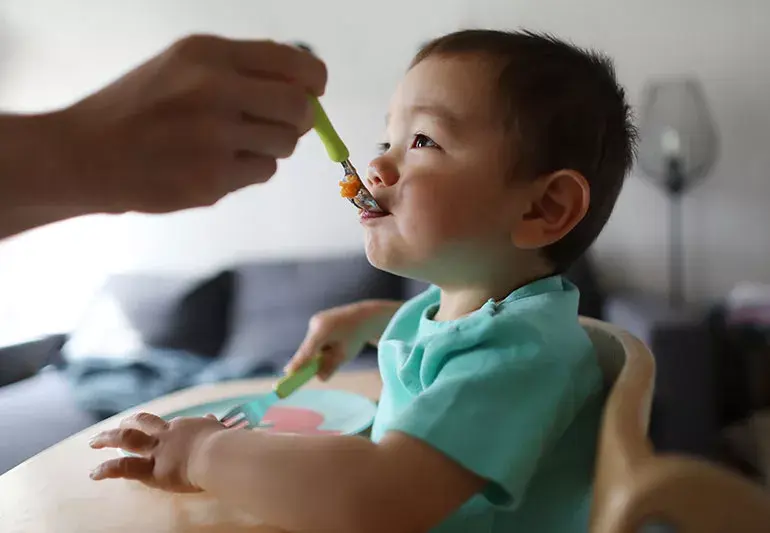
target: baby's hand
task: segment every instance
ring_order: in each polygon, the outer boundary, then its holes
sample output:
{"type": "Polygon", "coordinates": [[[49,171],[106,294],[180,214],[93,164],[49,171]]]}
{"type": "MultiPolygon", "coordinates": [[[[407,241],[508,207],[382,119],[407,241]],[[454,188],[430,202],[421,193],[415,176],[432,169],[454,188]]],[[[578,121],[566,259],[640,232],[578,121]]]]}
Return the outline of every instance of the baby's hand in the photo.
{"type": "Polygon", "coordinates": [[[372,315],[370,302],[358,302],[324,310],[311,317],[305,339],[286,367],[286,372],[293,372],[297,370],[316,356],[320,355],[320,368],[317,376],[322,380],[326,380],[344,363],[356,356],[370,339],[367,325],[372,315]]]}
{"type": "Polygon", "coordinates": [[[311,318],[306,336],[301,346],[286,367],[287,372],[294,372],[314,357],[320,354],[321,362],[318,378],[326,380],[344,363],[358,355],[368,342],[376,343],[392,317],[403,302],[387,300],[366,300],[325,310],[317,314],[311,318]]]}
{"type": "Polygon", "coordinates": [[[202,418],[179,418],[168,422],[154,415],[146,413],[139,413],[122,420],[119,429],[105,431],[95,436],[89,443],[93,449],[112,448],[119,448],[139,455],[139,457],[124,457],[106,461],[91,472],[91,479],[98,480],[116,478],[133,479],[153,487],[173,492],[197,492],[202,490],[191,477],[191,467],[195,455],[200,449],[203,442],[213,434],[227,429],[212,415],[202,418]]]}

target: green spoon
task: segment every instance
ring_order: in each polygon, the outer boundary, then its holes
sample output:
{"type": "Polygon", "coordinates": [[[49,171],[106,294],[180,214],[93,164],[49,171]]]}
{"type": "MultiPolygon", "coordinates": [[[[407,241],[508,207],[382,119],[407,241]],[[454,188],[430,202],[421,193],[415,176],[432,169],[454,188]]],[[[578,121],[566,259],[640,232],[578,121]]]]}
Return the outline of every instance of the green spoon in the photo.
{"type": "Polygon", "coordinates": [[[315,97],[311,97],[311,102],[314,106],[315,118],[314,128],[325,148],[330,159],[334,162],[342,164],[346,176],[354,176],[362,185],[359,189],[357,195],[350,199],[353,204],[360,209],[367,211],[379,212],[383,211],[369,192],[364,186],[358,174],[349,159],[350,155],[348,149],[337,133],[328,117],[319,100],[315,97]]]}

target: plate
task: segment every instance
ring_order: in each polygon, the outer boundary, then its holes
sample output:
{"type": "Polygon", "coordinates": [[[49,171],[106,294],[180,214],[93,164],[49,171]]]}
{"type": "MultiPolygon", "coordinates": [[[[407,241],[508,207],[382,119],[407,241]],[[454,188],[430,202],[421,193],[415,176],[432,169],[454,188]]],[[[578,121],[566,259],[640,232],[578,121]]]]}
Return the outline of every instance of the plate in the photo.
{"type": "MultiPolygon", "coordinates": [[[[273,404],[266,413],[263,420],[264,425],[260,430],[275,432],[298,434],[329,434],[352,435],[361,433],[371,426],[376,410],[375,403],[365,397],[345,391],[304,389],[297,391],[290,396],[273,404]]],[[[170,413],[161,416],[168,421],[177,417],[189,417],[204,416],[210,413],[219,418],[232,408],[240,404],[257,399],[266,395],[250,395],[235,397],[197,405],[170,413]]]]}
{"type": "MultiPolygon", "coordinates": [[[[264,416],[263,423],[256,431],[302,435],[357,435],[367,430],[372,424],[376,410],[375,403],[363,396],[344,391],[334,390],[320,390],[307,389],[295,391],[292,395],[273,404],[264,416]]],[[[179,417],[200,417],[212,413],[218,418],[237,405],[263,397],[265,395],[249,395],[228,398],[212,402],[199,404],[159,416],[167,421],[179,417]]],[[[121,450],[126,456],[130,454],[121,450]]]]}

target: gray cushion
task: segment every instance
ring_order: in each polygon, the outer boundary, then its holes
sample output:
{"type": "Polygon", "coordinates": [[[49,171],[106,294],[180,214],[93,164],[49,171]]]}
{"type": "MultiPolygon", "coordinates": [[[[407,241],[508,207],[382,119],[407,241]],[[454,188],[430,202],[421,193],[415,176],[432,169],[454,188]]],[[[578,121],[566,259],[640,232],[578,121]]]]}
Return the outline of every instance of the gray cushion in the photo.
{"type": "Polygon", "coordinates": [[[152,347],[170,350],[181,350],[211,357],[218,355],[225,341],[229,327],[229,313],[231,309],[234,290],[234,272],[224,271],[197,284],[174,303],[166,320],[158,321],[142,330],[142,335],[146,343],[152,347]]]}
{"type": "Polygon", "coordinates": [[[60,358],[59,351],[66,340],[66,335],[58,334],[43,337],[20,344],[0,348],[0,387],[31,377],[41,369],[49,365],[58,363],[60,358]]]}
{"type": "Polygon", "coordinates": [[[132,273],[112,276],[97,294],[71,336],[63,351],[67,359],[81,359],[91,357],[123,357],[147,345],[159,348],[191,351],[203,355],[214,356],[218,354],[225,340],[228,328],[233,289],[233,273],[226,271],[208,278],[194,278],[171,274],[132,273]]]}
{"type": "Polygon", "coordinates": [[[102,292],[113,296],[119,303],[121,308],[131,325],[139,331],[153,335],[157,329],[157,324],[168,321],[177,303],[195,284],[198,280],[193,278],[170,274],[132,273],[130,274],[120,274],[110,277],[106,283],[102,292]]]}
{"type": "Polygon", "coordinates": [[[308,322],[314,313],[324,309],[367,298],[401,298],[402,282],[400,278],[380,271],[371,266],[363,255],[351,257],[306,261],[278,261],[244,265],[236,269],[236,290],[230,336],[221,356],[223,363],[237,366],[240,373],[244,367],[258,368],[267,365],[278,371],[293,354],[305,336],[308,322]]]}

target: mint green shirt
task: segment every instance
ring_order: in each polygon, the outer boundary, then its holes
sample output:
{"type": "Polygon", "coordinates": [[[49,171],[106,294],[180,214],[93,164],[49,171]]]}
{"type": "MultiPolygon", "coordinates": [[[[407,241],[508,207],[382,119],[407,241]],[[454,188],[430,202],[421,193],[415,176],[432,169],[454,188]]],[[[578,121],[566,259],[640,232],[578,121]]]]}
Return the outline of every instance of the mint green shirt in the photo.
{"type": "Polygon", "coordinates": [[[558,275],[533,282],[513,292],[502,302],[489,301],[474,313],[455,321],[439,322],[432,320],[439,306],[440,292],[435,286],[405,304],[392,319],[379,344],[379,364],[384,386],[371,437],[376,443],[389,431],[398,431],[423,441],[489,482],[484,491],[471,499],[436,528],[434,532],[557,533],[587,531],[597,433],[604,398],[601,373],[591,342],[578,323],[578,289],[558,275]]]}

